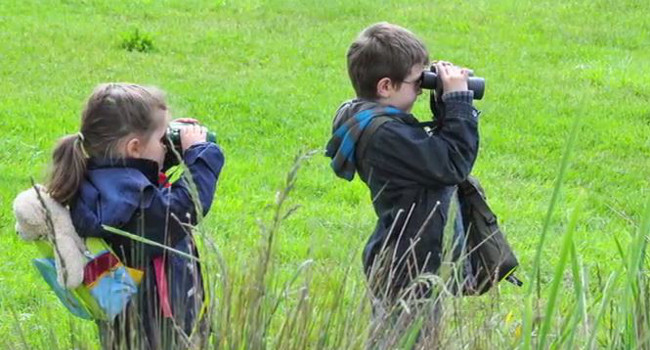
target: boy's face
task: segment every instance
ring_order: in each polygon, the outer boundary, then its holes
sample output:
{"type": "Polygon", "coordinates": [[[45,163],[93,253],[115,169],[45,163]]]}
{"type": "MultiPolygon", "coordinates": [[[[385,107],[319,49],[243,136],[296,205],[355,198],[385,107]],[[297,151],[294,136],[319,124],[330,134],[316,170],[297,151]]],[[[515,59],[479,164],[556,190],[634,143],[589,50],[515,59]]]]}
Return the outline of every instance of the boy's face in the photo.
{"type": "Polygon", "coordinates": [[[421,84],[421,76],[424,69],[422,65],[414,65],[409,74],[400,84],[399,88],[396,88],[392,83],[382,86],[381,79],[378,85],[379,103],[383,105],[391,105],[409,114],[418,96],[422,93],[421,84]]]}

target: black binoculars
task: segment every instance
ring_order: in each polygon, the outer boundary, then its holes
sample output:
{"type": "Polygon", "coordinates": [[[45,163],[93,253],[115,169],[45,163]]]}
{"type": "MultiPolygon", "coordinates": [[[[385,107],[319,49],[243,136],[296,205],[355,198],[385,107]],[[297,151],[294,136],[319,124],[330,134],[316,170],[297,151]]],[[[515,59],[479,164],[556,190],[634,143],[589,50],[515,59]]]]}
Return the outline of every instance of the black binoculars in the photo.
{"type": "MultiPolygon", "coordinates": [[[[185,125],[190,125],[196,123],[182,122],[170,122],[166,132],[165,142],[167,147],[163,169],[167,169],[172,166],[179,164],[180,160],[177,154],[182,156],[181,137],[180,132],[184,124],[185,125]]],[[[216,143],[216,133],[209,131],[206,134],[206,142],[216,143]]]]}
{"type": "MultiPolygon", "coordinates": [[[[436,70],[436,66],[432,65],[429,71],[423,71],[421,78],[421,88],[424,89],[435,90],[438,88],[442,89],[442,82],[436,70]]],[[[480,77],[473,76],[473,71],[470,70],[470,76],[468,80],[468,90],[473,91],[473,98],[479,101],[483,97],[485,89],[485,79],[480,77]]]]}

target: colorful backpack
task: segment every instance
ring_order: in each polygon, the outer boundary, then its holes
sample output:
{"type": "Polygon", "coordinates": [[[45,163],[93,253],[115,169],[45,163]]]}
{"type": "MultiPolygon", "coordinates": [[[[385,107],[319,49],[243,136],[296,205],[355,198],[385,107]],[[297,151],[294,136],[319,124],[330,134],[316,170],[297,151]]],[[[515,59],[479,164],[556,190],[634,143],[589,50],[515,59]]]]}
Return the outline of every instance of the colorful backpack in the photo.
{"type": "Polygon", "coordinates": [[[139,284],[143,276],[143,271],[129,268],[123,265],[104,240],[97,238],[88,238],[84,240],[79,237],[72,223],[68,209],[50,197],[43,186],[36,185],[20,193],[14,201],[13,206],[16,223],[16,230],[23,239],[36,244],[42,256],[33,260],[34,265],[67,309],[76,316],[86,319],[103,320],[113,320],[115,316],[124,310],[129,301],[137,292],[139,284]]]}
{"type": "Polygon", "coordinates": [[[124,266],[102,238],[87,238],[85,242],[87,247],[87,260],[84,270],[83,282],[78,288],[68,289],[60,284],[57,280],[57,271],[54,256],[54,250],[50,242],[44,241],[36,241],[37,247],[44,257],[33,259],[33,264],[66,308],[74,315],[84,319],[101,320],[111,321],[126,308],[127,302],[136,294],[143,275],[143,271],[124,266]]]}

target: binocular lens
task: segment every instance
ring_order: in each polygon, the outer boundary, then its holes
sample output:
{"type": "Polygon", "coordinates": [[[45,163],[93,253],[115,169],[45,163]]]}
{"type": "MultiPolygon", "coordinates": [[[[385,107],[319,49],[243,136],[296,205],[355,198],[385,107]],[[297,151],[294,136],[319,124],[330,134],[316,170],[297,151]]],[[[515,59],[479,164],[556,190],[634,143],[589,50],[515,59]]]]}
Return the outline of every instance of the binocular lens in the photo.
{"type": "MultiPolygon", "coordinates": [[[[424,89],[435,90],[442,82],[439,77],[433,66],[431,71],[423,71],[421,79],[421,88],[424,89]]],[[[476,77],[472,76],[473,72],[472,71],[468,80],[468,89],[474,92],[473,96],[474,99],[479,100],[483,97],[485,89],[485,79],[480,77],[476,77]]]]}

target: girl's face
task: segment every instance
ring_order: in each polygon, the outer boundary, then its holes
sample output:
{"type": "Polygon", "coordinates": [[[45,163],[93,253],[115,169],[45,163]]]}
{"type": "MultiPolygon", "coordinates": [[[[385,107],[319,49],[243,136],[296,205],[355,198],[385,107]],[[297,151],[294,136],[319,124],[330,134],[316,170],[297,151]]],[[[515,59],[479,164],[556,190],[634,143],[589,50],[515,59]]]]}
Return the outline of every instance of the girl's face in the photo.
{"type": "Polygon", "coordinates": [[[152,160],[157,162],[159,166],[159,170],[161,170],[163,165],[167,149],[165,145],[165,140],[167,127],[167,123],[161,123],[161,124],[146,141],[142,143],[142,147],[139,159],[140,158],[152,160]]]}
{"type": "Polygon", "coordinates": [[[159,169],[161,171],[167,150],[165,143],[166,132],[169,120],[169,113],[165,111],[164,120],[150,135],[137,136],[128,141],[126,147],[126,156],[128,157],[152,160],[158,163],[159,169]]]}

